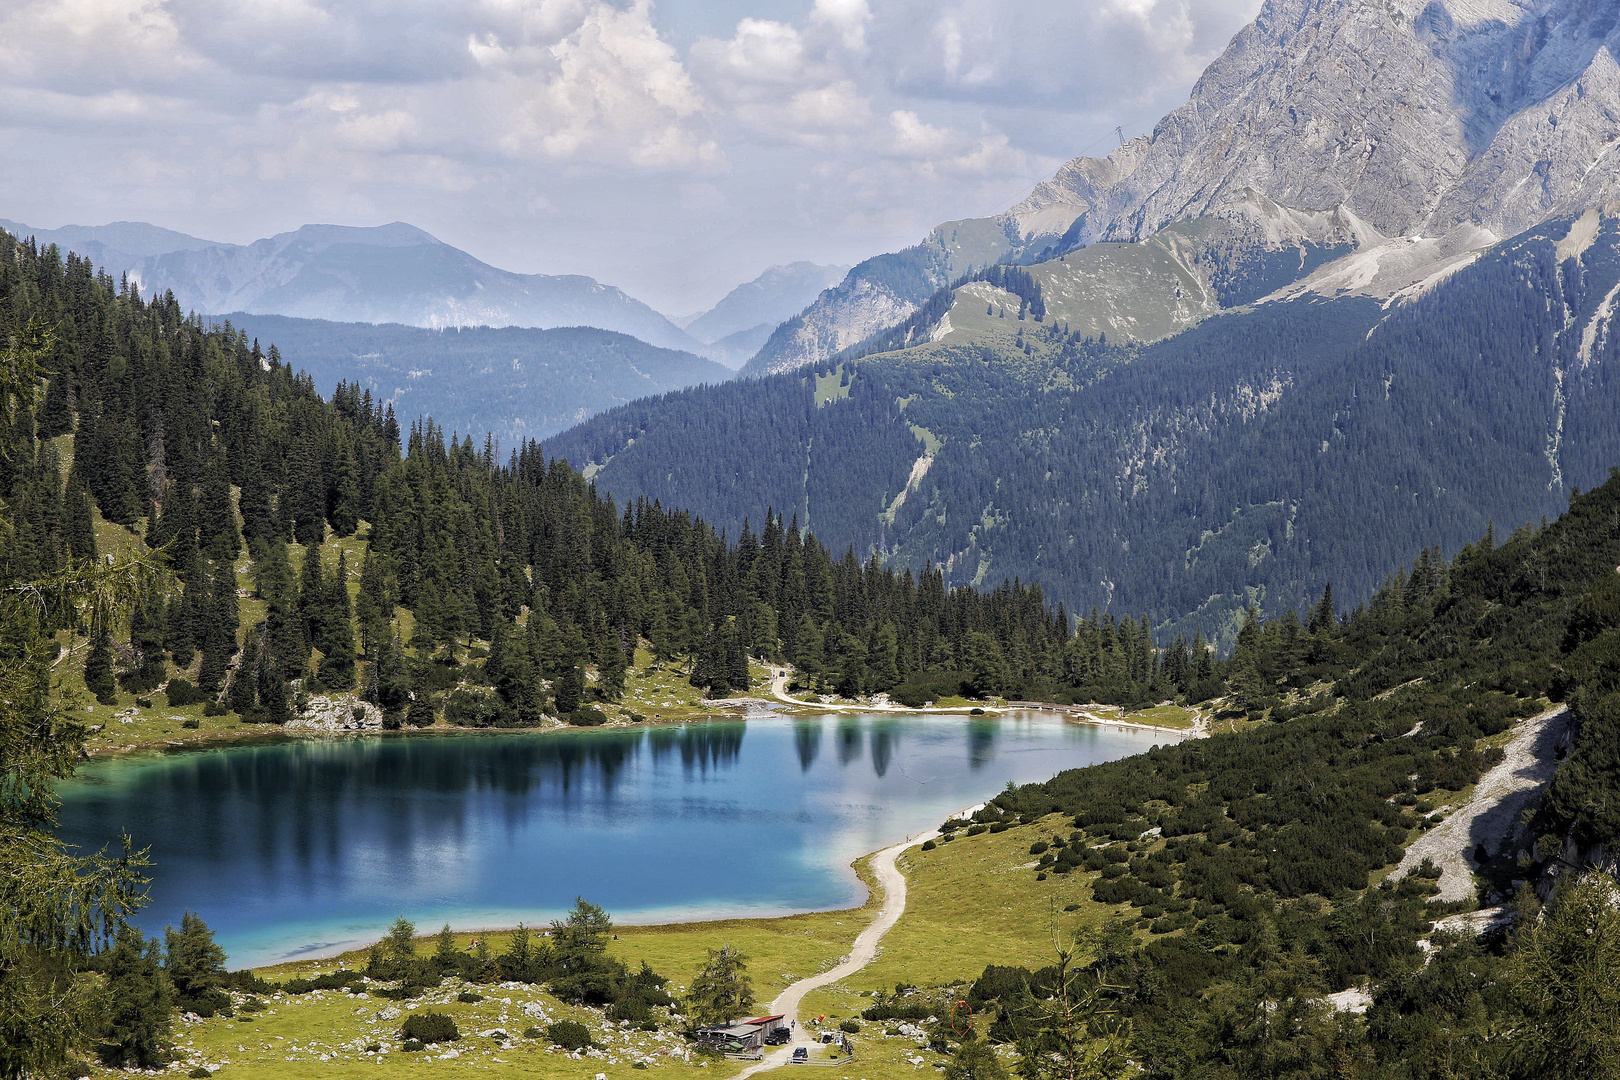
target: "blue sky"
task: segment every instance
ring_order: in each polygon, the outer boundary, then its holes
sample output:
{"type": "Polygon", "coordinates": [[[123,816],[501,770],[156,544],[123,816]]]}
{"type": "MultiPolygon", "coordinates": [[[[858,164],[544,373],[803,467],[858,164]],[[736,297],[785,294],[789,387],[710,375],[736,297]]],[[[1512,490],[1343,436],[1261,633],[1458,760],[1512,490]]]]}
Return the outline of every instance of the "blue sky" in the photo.
{"type": "Polygon", "coordinates": [[[311,222],[365,225],[405,219],[497,266],[525,272],[584,273],[619,286],[673,315],[701,309],[769,265],[802,259],[843,264],[917,241],[936,222],[1003,211],[1071,156],[1110,150],[1115,126],[1137,135],[1182,101],[1201,70],[1260,7],[1256,0],[481,0],[11,0],[0,16],[0,216],[42,228],[138,219],[213,239],[241,243],[311,222]]]}

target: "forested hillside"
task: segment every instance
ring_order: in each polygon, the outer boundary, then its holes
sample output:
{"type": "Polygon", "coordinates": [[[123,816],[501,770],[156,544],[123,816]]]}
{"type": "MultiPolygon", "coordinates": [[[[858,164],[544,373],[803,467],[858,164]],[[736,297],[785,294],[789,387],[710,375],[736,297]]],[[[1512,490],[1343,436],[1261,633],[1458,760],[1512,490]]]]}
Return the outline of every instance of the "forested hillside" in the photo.
{"type": "Polygon", "coordinates": [[[445,431],[494,436],[506,445],[546,438],[602,410],[642,397],[688,386],[726,382],[733,373],[721,365],[690,353],[655,347],[625,334],[583,326],[548,329],[485,326],[436,330],[393,324],[341,323],[281,316],[232,313],[221,317],[252,338],[275,343],[283,359],[323,388],[345,381],[372,391],[376,398],[390,401],[402,416],[432,416],[445,431]]]}
{"type": "Polygon", "coordinates": [[[948,584],[1032,580],[1074,611],[1148,612],[1165,634],[1202,632],[1229,645],[1250,602],[1272,615],[1309,604],[1330,582],[1347,601],[1369,598],[1391,568],[1432,543],[1454,552],[1494,521],[1509,527],[1560,511],[1571,487],[1595,483],[1620,455],[1620,387],[1609,294],[1620,281],[1620,219],[1605,217],[1577,234],[1567,218],[1510,242],[1416,301],[1385,310],[1372,300],[1294,301],[1225,314],[1152,347],[1082,339],[1015,300],[1004,322],[1017,331],[1009,349],[932,343],[810,371],[639,401],[604,414],[549,442],[551,451],[592,469],[598,487],[620,499],[658,498],[733,529],[759,500],[797,510],[829,547],[882,553],[890,566],[942,566],[948,584]]]}
{"type": "MultiPolygon", "coordinates": [[[[1299,704],[1271,708],[1271,722],[1060,775],[998,795],[968,829],[946,822],[949,843],[971,843],[974,833],[1019,829],[1039,862],[1005,870],[1026,874],[1030,904],[1042,903],[1050,876],[1086,875],[1095,901],[1114,909],[1109,923],[1084,949],[1073,997],[1092,1053],[1112,1034],[1152,1078],[1613,1076],[1620,921],[1614,905],[1620,710],[1620,476],[1619,472],[1550,525],[1468,545],[1450,563],[1425,555],[1347,617],[1246,624],[1226,675],[1235,694],[1286,693],[1299,704]],[[1446,899],[1434,899],[1441,868],[1407,859],[1408,874],[1389,874],[1408,844],[1464,806],[1522,719],[1545,711],[1548,699],[1569,703],[1573,743],[1540,801],[1491,830],[1477,817],[1446,899]],[[1363,1019],[1330,1004],[1326,995],[1360,988],[1371,997],[1363,1019]],[[1474,922],[1439,919],[1495,904],[1474,922]]],[[[1037,1000],[1059,987],[1057,973],[991,967],[966,995],[992,1038],[1031,1050],[1056,1049],[1033,1028],[1037,1000]]],[[[874,1020],[919,1007],[901,1000],[868,1011],[874,1020]]]]}
{"type": "Polygon", "coordinates": [[[381,707],[387,722],[529,725],[555,714],[600,722],[595,705],[619,699],[638,647],[714,694],[748,688],[747,656],[796,663],[806,686],[848,693],[1065,695],[1137,702],[1192,688],[1199,648],[1185,642],[1156,653],[1144,619],[1092,616],[1075,631],[1065,610],[1048,607],[1041,589],[1010,581],[991,591],[947,587],[941,570],[902,571],[826,549],[785,507],[730,535],[653,500],[620,507],[532,440],[503,455],[493,440],[448,442],[433,419],[401,424],[371,393],[344,382],[324,401],[309,378],[237,329],[188,320],[169,296],[148,302],[74,257],[9,243],[0,271],[0,295],[13,321],[11,354],[37,365],[40,386],[14,408],[4,471],[10,532],[3,555],[7,581],[35,580],[99,557],[98,534],[119,551],[151,551],[156,574],[128,609],[77,626],[86,686],[106,703],[168,685],[171,704],[194,694],[246,720],[286,721],[301,692],[355,693],[381,707]]]}
{"type": "MultiPolygon", "coordinates": [[[[52,839],[51,780],[69,774],[87,736],[70,692],[78,679],[104,703],[158,691],[246,722],[286,722],[314,689],[379,704],[390,725],[531,726],[549,715],[595,724],[631,678],[635,650],[717,694],[747,686],[749,656],[793,660],[802,683],[851,694],[886,689],[903,700],[954,693],[1067,695],[1070,700],[1212,700],[1228,732],[1003,793],[964,832],[1029,828],[1031,903],[1050,874],[1091,874],[1094,899],[1119,911],[1074,987],[1093,1003],[1085,1039],[1123,1047],[1153,1076],[1546,1076],[1570,1026],[1612,1031],[1600,987],[1562,985],[1546,951],[1606,949],[1620,930],[1591,887],[1549,887],[1612,846],[1617,653],[1620,477],[1577,499],[1557,522],[1498,541],[1488,529],[1449,562],[1431,548],[1347,613],[1325,594],[1276,620],[1246,613],[1228,661],[1196,642],[1155,643],[1146,619],[1070,615],[1016,582],[987,593],[830,551],[772,511],[733,540],[686,513],[643,501],[622,509],[532,442],[502,458],[493,443],[447,442],[432,420],[399,424],[366,393],[341,383],[330,400],[240,332],[185,318],[170,297],[148,302],[75,257],[6,242],[0,256],[0,301],[7,315],[0,548],[4,753],[10,776],[0,848],[9,900],[38,929],[0,934],[8,1070],[54,1063],[96,1039],[115,1062],[132,1038],[94,992],[90,971],[133,980],[158,960],[114,933],[139,902],[141,861],[66,853],[52,839]],[[1438,938],[1426,967],[1419,946],[1437,915],[1430,868],[1382,881],[1404,848],[1500,760],[1502,738],[1550,698],[1570,701],[1576,722],[1572,751],[1538,810],[1470,852],[1483,900],[1497,901],[1528,876],[1550,907],[1507,939],[1438,938]],[[1333,1012],[1320,996],[1361,983],[1377,987],[1364,1024],[1333,1012]]],[[[1032,993],[1055,976],[999,969],[969,991],[991,1037],[1021,1041],[1026,1060],[1038,1060],[1052,1025],[1024,1028],[1032,993]]],[[[1142,359],[1071,339],[1056,343],[1075,382],[1101,387],[1142,359]]],[[[850,385],[822,379],[805,418],[867,402],[861,367],[850,385]]],[[[1591,1039],[1566,1060],[1589,1065],[1607,1044],[1591,1039]]]]}

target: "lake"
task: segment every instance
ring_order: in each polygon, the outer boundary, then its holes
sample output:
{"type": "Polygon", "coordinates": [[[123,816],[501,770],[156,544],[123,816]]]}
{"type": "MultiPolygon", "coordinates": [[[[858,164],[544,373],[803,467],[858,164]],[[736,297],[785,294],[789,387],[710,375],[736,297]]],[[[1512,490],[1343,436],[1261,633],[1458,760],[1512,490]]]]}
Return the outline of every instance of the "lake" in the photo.
{"type": "Polygon", "coordinates": [[[149,933],[177,924],[188,907],[207,921],[235,967],[329,954],[378,939],[395,916],[407,915],[426,933],[444,924],[470,929],[542,922],[565,912],[579,894],[606,907],[620,922],[666,922],[698,917],[763,916],[855,905],[865,893],[848,864],[858,856],[935,826],[951,813],[994,796],[1008,783],[1047,779],[1061,770],[1128,756],[1175,738],[1164,733],[1069,722],[1050,714],[1017,713],[997,718],[907,714],[722,719],[672,726],[517,733],[291,738],[91,762],[62,787],[61,836],[94,849],[127,831],[153,858],[151,903],[135,921],[149,933]]]}

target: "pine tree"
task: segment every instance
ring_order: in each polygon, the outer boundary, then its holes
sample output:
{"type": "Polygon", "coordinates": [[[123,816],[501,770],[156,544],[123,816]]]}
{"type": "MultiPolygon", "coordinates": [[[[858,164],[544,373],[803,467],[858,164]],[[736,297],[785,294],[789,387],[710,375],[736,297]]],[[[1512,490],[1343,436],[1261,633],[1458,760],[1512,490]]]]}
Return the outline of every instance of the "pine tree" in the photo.
{"type": "Polygon", "coordinates": [[[264,663],[264,640],[261,623],[247,632],[242,651],[242,658],[231,680],[227,695],[228,707],[245,719],[256,716],[258,706],[258,688],[264,663]]]}
{"type": "Polygon", "coordinates": [[[49,439],[72,433],[74,423],[72,402],[71,377],[67,372],[59,372],[50,378],[38,420],[38,438],[49,439]]]}
{"type": "Polygon", "coordinates": [[[303,625],[304,634],[311,647],[325,652],[327,643],[327,618],[331,601],[324,579],[322,553],[320,547],[310,546],[304,550],[298,598],[298,613],[303,625]]]}
{"type": "Polygon", "coordinates": [[[222,453],[213,453],[210,457],[203,479],[197,510],[199,544],[209,559],[219,562],[233,562],[243,548],[231,501],[229,472],[222,453]]]}
{"type": "Polygon", "coordinates": [[[183,915],[180,931],[176,931],[171,927],[165,930],[166,973],[174,992],[176,1005],[183,1010],[207,1016],[230,1003],[230,998],[223,991],[226,953],[215,942],[211,931],[203,920],[193,912],[186,911],[183,915]]]}
{"type": "Polygon", "coordinates": [[[584,682],[581,670],[577,664],[566,668],[555,681],[554,690],[554,700],[559,714],[565,715],[573,712],[579,708],[584,682]]]}
{"type": "Polygon", "coordinates": [[[84,667],[84,678],[87,690],[92,693],[100,704],[110,706],[118,704],[113,672],[114,659],[111,647],[111,638],[104,622],[98,622],[92,631],[89,650],[84,667]]]}
{"type": "Polygon", "coordinates": [[[747,974],[747,957],[729,945],[723,945],[720,950],[708,949],[708,962],[693,980],[687,995],[687,1009],[700,1025],[719,1025],[750,1013],[754,1005],[751,981],[747,974]]]}
{"type": "Polygon", "coordinates": [[[259,710],[258,715],[262,722],[283,726],[293,718],[286,676],[278,663],[270,661],[260,665],[258,684],[259,710]]]}
{"type": "Polygon", "coordinates": [[[393,607],[381,562],[373,556],[368,548],[362,567],[359,595],[356,600],[354,610],[359,622],[362,647],[367,655],[374,657],[389,638],[393,607]]]}
{"type": "Polygon", "coordinates": [[[346,554],[340,550],[336,574],[328,583],[326,608],[323,619],[326,629],[326,650],[320,666],[320,681],[329,689],[345,691],[352,689],[355,683],[356,647],[348,588],[348,574],[346,554]]]}
{"type": "Polygon", "coordinates": [[[598,662],[598,687],[605,700],[618,701],[625,692],[626,676],[628,666],[618,632],[606,634],[598,662]]]}
{"type": "Polygon", "coordinates": [[[436,715],[431,694],[424,688],[419,688],[415,692],[404,722],[413,727],[420,728],[432,727],[436,721],[436,715]]]}
{"type": "Polygon", "coordinates": [[[69,554],[76,559],[92,561],[99,559],[94,527],[94,513],[89,494],[84,485],[82,475],[77,469],[70,471],[64,498],[63,513],[63,530],[65,545],[69,554]]]}
{"type": "Polygon", "coordinates": [[[138,930],[126,924],[118,930],[113,947],[98,958],[97,966],[105,978],[107,1001],[99,1053],[103,1064],[113,1067],[159,1068],[167,1064],[172,1058],[172,999],[168,981],[159,963],[158,941],[147,941],[138,930]]]}

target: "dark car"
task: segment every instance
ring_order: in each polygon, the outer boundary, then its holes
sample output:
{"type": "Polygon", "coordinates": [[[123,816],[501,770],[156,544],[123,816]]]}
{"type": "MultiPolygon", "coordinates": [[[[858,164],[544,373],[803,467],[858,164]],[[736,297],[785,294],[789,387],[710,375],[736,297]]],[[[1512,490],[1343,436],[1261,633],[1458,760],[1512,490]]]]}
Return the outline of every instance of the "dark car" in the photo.
{"type": "Polygon", "coordinates": [[[808,1058],[808,1048],[801,1046],[795,1048],[792,1055],[792,1060],[797,1061],[806,1061],[808,1058]]]}
{"type": "Polygon", "coordinates": [[[767,1045],[779,1045],[786,1044],[790,1038],[790,1033],[788,1029],[784,1028],[777,1028],[766,1035],[763,1041],[767,1045]]]}

